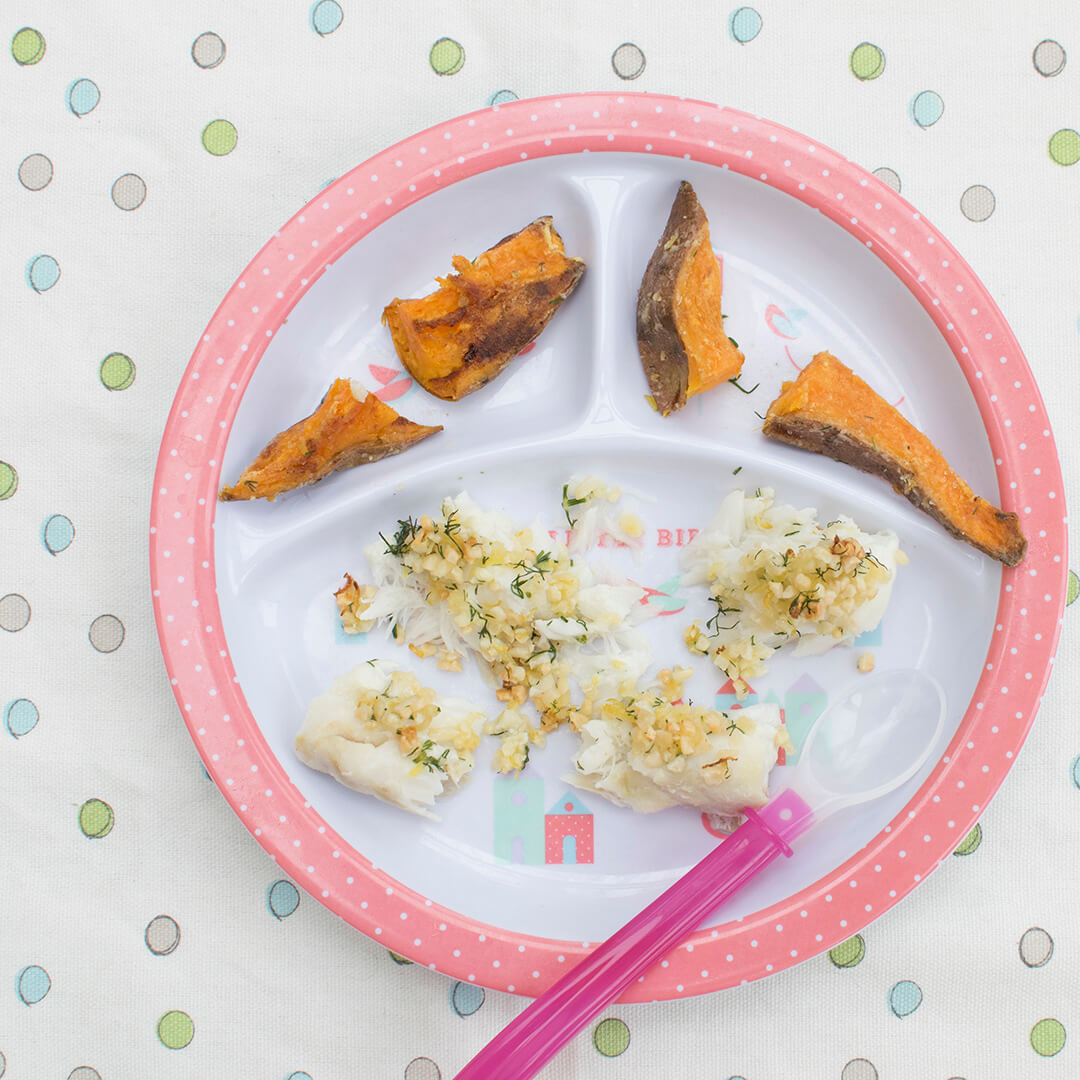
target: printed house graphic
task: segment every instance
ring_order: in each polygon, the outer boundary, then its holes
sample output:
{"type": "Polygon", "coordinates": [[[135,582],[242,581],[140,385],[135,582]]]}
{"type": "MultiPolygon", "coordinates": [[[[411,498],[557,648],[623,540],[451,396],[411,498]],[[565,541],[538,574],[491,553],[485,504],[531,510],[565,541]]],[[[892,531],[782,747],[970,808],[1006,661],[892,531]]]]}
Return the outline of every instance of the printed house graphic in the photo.
{"type": "Polygon", "coordinates": [[[809,675],[805,673],[789,687],[784,700],[784,707],[786,724],[795,749],[787,756],[787,764],[793,764],[798,761],[801,748],[811,727],[824,710],[827,703],[827,694],[824,688],[809,675]]]}
{"type": "Polygon", "coordinates": [[[740,702],[736,694],[733,681],[729,678],[719,689],[716,693],[715,702],[715,708],[721,711],[728,711],[732,709],[756,704],[758,700],[757,691],[747,682],[747,696],[740,702]]]}
{"type": "Polygon", "coordinates": [[[592,813],[585,808],[578,797],[568,790],[561,799],[557,801],[545,817],[545,862],[550,864],[594,863],[594,821],[592,813]]]}
{"type": "Polygon", "coordinates": [[[568,790],[549,812],[544,814],[544,780],[539,776],[527,777],[498,777],[493,784],[494,856],[507,862],[529,865],[594,863],[594,818],[579,797],[568,790]]]}

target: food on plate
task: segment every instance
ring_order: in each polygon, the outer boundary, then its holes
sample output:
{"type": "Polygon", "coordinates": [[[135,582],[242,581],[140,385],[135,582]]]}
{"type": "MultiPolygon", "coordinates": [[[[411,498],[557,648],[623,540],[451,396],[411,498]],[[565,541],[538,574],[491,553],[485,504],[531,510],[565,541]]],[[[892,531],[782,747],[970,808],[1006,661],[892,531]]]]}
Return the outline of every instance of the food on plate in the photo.
{"type": "Polygon", "coordinates": [[[504,712],[488,728],[504,741],[495,765],[505,772],[524,767],[530,744],[543,745],[545,733],[566,722],[579,726],[599,700],[636,692],[637,683],[650,661],[648,642],[635,624],[648,616],[640,587],[615,574],[601,574],[575,558],[539,524],[523,528],[502,512],[481,508],[465,493],[444,499],[438,513],[399,521],[396,531],[364,549],[376,587],[374,599],[360,601],[357,618],[390,622],[395,641],[408,644],[419,656],[435,656],[443,667],[460,667],[460,658],[472,654],[494,687],[504,712]],[[530,716],[529,702],[539,715],[539,722],[530,716]]]}
{"type": "Polygon", "coordinates": [[[707,218],[690,183],[681,182],[665,228],[642,278],[637,301],[637,334],[639,351],[655,407],[664,416],[683,407],[689,397],[706,391],[739,375],[745,357],[725,331],[721,307],[722,273],[712,248],[707,218]]]}
{"type": "Polygon", "coordinates": [[[698,707],[680,701],[682,685],[691,673],[686,668],[659,672],[659,685],[622,700],[614,699],[604,702],[581,728],[581,744],[574,761],[576,769],[564,779],[581,788],[595,792],[615,803],[648,813],[676,805],[689,805],[716,815],[735,815],[746,807],[761,807],[768,799],[768,778],[780,748],[791,748],[777,704],[767,703],[724,711],[698,707]]]}
{"type": "Polygon", "coordinates": [[[1008,566],[1015,566],[1023,560],[1027,544],[1015,513],[1005,512],[979,496],[954,472],[934,443],[828,351],[817,354],[793,382],[784,383],[780,394],[769,407],[763,430],[765,435],[830,457],[886,479],[896,491],[940,523],[947,531],[1008,566]]]}
{"type": "Polygon", "coordinates": [[[438,398],[455,401],[477,390],[496,377],[517,354],[541,333],[561,303],[574,291],[586,267],[582,259],[566,256],[563,242],[549,215],[538,219],[471,260],[457,254],[451,259],[455,272],[439,280],[441,287],[427,296],[414,299],[395,299],[384,309],[383,322],[389,327],[400,361],[418,383],[438,398]]]}
{"type": "Polygon", "coordinates": [[[861,673],[867,674],[873,671],[875,667],[876,661],[874,653],[870,652],[864,652],[858,657],[857,664],[857,670],[861,673]]]}
{"type": "Polygon", "coordinates": [[[707,656],[731,678],[738,698],[747,696],[746,680],[765,674],[770,655],[786,643],[797,642],[795,653],[821,654],[840,642],[851,644],[860,633],[876,628],[888,605],[897,566],[907,562],[893,531],[866,533],[844,515],[819,526],[816,509],[774,504],[773,490],[765,487],[748,496],[739,488],[725,497],[711,523],[683,550],[683,585],[707,584],[715,611],[704,624],[696,620],[684,633],[691,652],[707,656]]]}
{"type": "Polygon", "coordinates": [[[569,530],[568,551],[572,554],[582,553],[609,538],[617,545],[629,548],[638,556],[643,552],[645,531],[643,522],[633,510],[623,505],[623,490],[618,486],[610,485],[596,475],[573,474],[563,486],[561,504],[569,530]]]}
{"type": "Polygon", "coordinates": [[[376,461],[401,452],[442,429],[438,426],[424,426],[409,421],[354,381],[340,378],[334,381],[316,410],[310,415],[274,437],[242,474],[235,485],[221,488],[218,499],[225,501],[265,498],[272,501],[280,494],[318,481],[333,472],[376,461]]]}
{"type": "Polygon", "coordinates": [[[343,631],[347,634],[352,635],[367,632],[374,626],[374,620],[362,618],[376,591],[373,585],[361,585],[346,572],[344,582],[334,594],[343,631]]]}
{"type": "Polygon", "coordinates": [[[415,675],[386,660],[370,660],[336,678],[327,691],[312,701],[295,741],[296,756],[307,765],[332,776],[343,784],[419,815],[438,820],[431,808],[436,798],[458,788],[468,778],[485,716],[461,699],[439,695],[422,685],[415,675]]]}

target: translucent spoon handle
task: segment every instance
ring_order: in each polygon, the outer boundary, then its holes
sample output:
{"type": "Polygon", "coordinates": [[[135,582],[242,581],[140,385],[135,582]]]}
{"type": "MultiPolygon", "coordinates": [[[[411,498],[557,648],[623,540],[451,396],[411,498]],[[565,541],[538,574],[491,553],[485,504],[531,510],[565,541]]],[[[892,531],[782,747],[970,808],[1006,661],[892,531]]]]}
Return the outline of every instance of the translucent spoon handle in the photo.
{"type": "Polygon", "coordinates": [[[580,962],[517,1017],[458,1073],[456,1080],[527,1080],[625,988],[670,952],[718,906],[782,853],[792,854],[787,842],[806,830],[812,822],[810,807],[792,790],[784,792],[746,822],[643,911],[580,962]]]}

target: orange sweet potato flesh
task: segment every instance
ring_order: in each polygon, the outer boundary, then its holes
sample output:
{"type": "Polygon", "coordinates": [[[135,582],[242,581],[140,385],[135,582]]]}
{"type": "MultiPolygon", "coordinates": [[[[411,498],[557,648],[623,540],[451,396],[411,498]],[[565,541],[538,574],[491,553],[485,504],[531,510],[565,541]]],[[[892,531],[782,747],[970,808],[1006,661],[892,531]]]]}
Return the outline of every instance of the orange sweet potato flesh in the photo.
{"type": "Polygon", "coordinates": [[[280,494],[317,481],[333,472],[376,461],[401,452],[443,428],[414,424],[370,393],[361,398],[355,397],[350,379],[335,380],[315,412],[274,437],[232,487],[223,487],[218,496],[221,502],[262,498],[272,501],[280,494]]]}
{"type": "Polygon", "coordinates": [[[817,354],[793,382],[784,383],[780,394],[769,407],[763,430],[771,437],[833,458],[889,480],[895,490],[938,521],[949,532],[1006,565],[1015,567],[1024,557],[1027,544],[1015,513],[1005,512],[979,496],[954,472],[934,443],[828,351],[817,354]]]}
{"type": "Polygon", "coordinates": [[[563,242],[550,217],[541,217],[472,260],[457,255],[451,260],[456,272],[439,280],[441,288],[424,298],[394,300],[384,309],[383,322],[389,327],[400,361],[417,382],[436,397],[454,401],[481,388],[497,376],[518,353],[541,333],[562,302],[573,292],[585,269],[583,260],[566,256],[563,242]]]}
{"type": "Polygon", "coordinates": [[[744,360],[743,354],[725,332],[721,307],[722,275],[713,251],[707,218],[691,184],[681,182],[664,231],[651,258],[638,291],[637,330],[639,352],[653,399],[659,412],[665,416],[684,406],[688,398],[738,376],[744,360]]]}

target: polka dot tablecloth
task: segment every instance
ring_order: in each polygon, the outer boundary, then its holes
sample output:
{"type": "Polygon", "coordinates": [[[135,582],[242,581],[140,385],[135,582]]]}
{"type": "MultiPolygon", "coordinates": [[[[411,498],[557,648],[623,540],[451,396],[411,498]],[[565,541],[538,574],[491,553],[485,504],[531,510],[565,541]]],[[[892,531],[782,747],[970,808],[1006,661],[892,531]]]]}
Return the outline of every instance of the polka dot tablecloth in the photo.
{"type": "MultiPolygon", "coordinates": [[[[363,1077],[447,1080],[524,1005],[520,999],[445,978],[362,937],[313,901],[258,848],[209,781],[177,713],[156,640],[147,573],[147,522],[154,461],[169,405],[192,349],[220,299],[265,239],[326,184],[371,154],[418,129],[480,107],[556,92],[650,90],[721,102],[799,129],[872,170],[936,224],[974,266],[1012,323],[1047,401],[1066,473],[1065,502],[1075,497],[1080,303],[1074,264],[1080,229],[1080,20],[1064,4],[1038,18],[1000,0],[918,13],[848,1],[723,7],[688,1],[675,16],[556,1],[530,9],[427,5],[379,11],[351,0],[147,6],[116,0],[86,8],[42,0],[8,8],[0,86],[6,117],[0,178],[7,209],[0,284],[8,334],[0,365],[0,803],[5,815],[0,919],[0,1077],[66,1077],[70,1080],[212,1076],[305,1080],[363,1077]]],[[[943,866],[902,904],[826,954],[758,983],[686,1001],[609,1008],[543,1072],[547,1078],[894,1080],[1075,1075],[1080,1067],[1080,916],[1076,905],[1080,746],[1072,709],[1079,636],[1066,607],[1056,674],[1025,747],[1001,791],[943,866]]]]}

